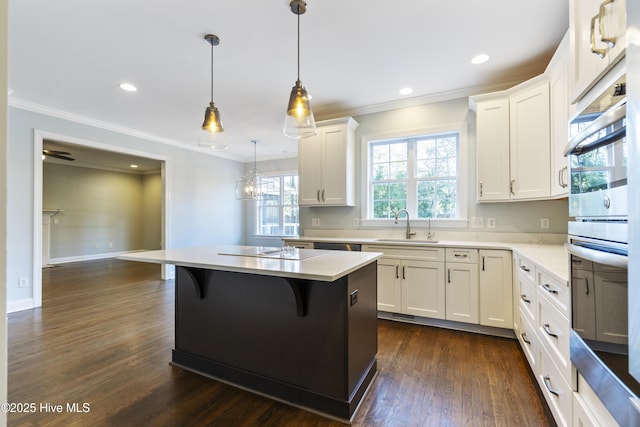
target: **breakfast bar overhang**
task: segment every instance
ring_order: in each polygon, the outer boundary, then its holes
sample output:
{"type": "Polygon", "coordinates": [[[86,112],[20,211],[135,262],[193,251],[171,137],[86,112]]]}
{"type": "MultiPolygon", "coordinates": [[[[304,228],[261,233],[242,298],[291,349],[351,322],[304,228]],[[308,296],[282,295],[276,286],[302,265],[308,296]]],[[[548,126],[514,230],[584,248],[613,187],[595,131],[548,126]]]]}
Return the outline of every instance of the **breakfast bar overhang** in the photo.
{"type": "Polygon", "coordinates": [[[129,260],[175,265],[175,347],[172,353],[172,364],[183,368],[290,404],[345,421],[351,420],[376,372],[377,334],[377,273],[376,260],[382,254],[302,249],[219,245],[215,246],[161,250],[128,254],[118,258],[129,260]]]}

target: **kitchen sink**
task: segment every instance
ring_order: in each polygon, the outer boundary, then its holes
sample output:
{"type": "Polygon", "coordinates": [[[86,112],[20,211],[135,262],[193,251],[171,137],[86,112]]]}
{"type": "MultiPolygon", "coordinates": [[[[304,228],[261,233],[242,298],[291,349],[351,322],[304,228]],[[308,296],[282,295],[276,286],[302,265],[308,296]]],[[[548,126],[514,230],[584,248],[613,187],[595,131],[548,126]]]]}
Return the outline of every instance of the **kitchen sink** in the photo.
{"type": "Polygon", "coordinates": [[[416,243],[431,244],[435,244],[439,242],[438,240],[430,240],[408,239],[386,239],[380,238],[382,239],[375,239],[376,241],[381,242],[405,243],[416,243]]]}

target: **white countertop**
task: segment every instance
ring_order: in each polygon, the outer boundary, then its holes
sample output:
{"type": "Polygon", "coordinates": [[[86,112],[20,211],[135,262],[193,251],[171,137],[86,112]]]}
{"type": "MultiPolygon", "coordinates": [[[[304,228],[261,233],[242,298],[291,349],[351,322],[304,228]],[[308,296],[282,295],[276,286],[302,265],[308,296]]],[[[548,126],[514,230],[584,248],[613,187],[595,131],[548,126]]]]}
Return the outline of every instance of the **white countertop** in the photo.
{"type": "Polygon", "coordinates": [[[439,240],[435,243],[428,243],[419,240],[383,239],[356,237],[352,238],[346,237],[300,237],[298,238],[284,238],[283,240],[289,241],[312,242],[333,242],[350,243],[366,245],[380,245],[439,247],[490,249],[499,249],[510,250],[529,259],[541,267],[550,275],[563,282],[569,282],[569,255],[563,244],[544,244],[500,242],[467,241],[439,240]]]}
{"type": "Polygon", "coordinates": [[[132,253],[118,256],[118,259],[164,264],[264,275],[323,281],[334,281],[370,263],[378,258],[383,254],[374,252],[346,252],[306,249],[298,249],[294,251],[281,251],[282,248],[228,245],[214,245],[199,247],[190,247],[132,253]]]}

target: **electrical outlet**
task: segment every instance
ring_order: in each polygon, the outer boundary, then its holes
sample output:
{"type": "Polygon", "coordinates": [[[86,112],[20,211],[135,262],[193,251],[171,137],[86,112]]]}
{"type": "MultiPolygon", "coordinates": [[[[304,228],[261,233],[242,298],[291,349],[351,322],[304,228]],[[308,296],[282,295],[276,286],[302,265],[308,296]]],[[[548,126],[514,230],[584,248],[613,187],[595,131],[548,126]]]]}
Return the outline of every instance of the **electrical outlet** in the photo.
{"type": "Polygon", "coordinates": [[[487,221],[487,228],[495,228],[496,224],[496,222],[495,218],[488,218],[487,221]]]}
{"type": "Polygon", "coordinates": [[[550,223],[550,222],[549,218],[540,218],[540,227],[543,229],[549,229],[550,223]]]}
{"type": "Polygon", "coordinates": [[[55,224],[59,224],[59,218],[54,218],[53,223],[55,224]]]}
{"type": "Polygon", "coordinates": [[[471,220],[471,228],[483,228],[484,224],[483,219],[483,217],[472,217],[471,220]]]}
{"type": "Polygon", "coordinates": [[[110,248],[113,248],[113,243],[110,241],[108,244],[109,249],[110,248]]]}
{"type": "Polygon", "coordinates": [[[318,218],[312,218],[312,226],[317,227],[320,225],[320,219],[318,218]]]}
{"type": "Polygon", "coordinates": [[[29,282],[28,277],[20,277],[19,280],[19,286],[20,288],[24,288],[29,286],[29,282]]]}
{"type": "Polygon", "coordinates": [[[359,219],[357,218],[353,218],[353,227],[358,227],[359,225],[359,219]]]}

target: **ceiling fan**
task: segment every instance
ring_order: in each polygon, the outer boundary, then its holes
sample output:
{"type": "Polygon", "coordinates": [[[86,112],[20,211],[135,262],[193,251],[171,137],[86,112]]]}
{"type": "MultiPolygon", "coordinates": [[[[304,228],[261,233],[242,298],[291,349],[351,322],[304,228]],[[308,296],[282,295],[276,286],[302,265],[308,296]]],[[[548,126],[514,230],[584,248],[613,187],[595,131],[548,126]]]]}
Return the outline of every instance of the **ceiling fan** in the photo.
{"type": "Polygon", "coordinates": [[[71,157],[68,157],[72,154],[71,153],[63,151],[59,151],[53,150],[43,149],[43,156],[47,156],[65,160],[70,161],[74,161],[75,159],[71,157]]]}

